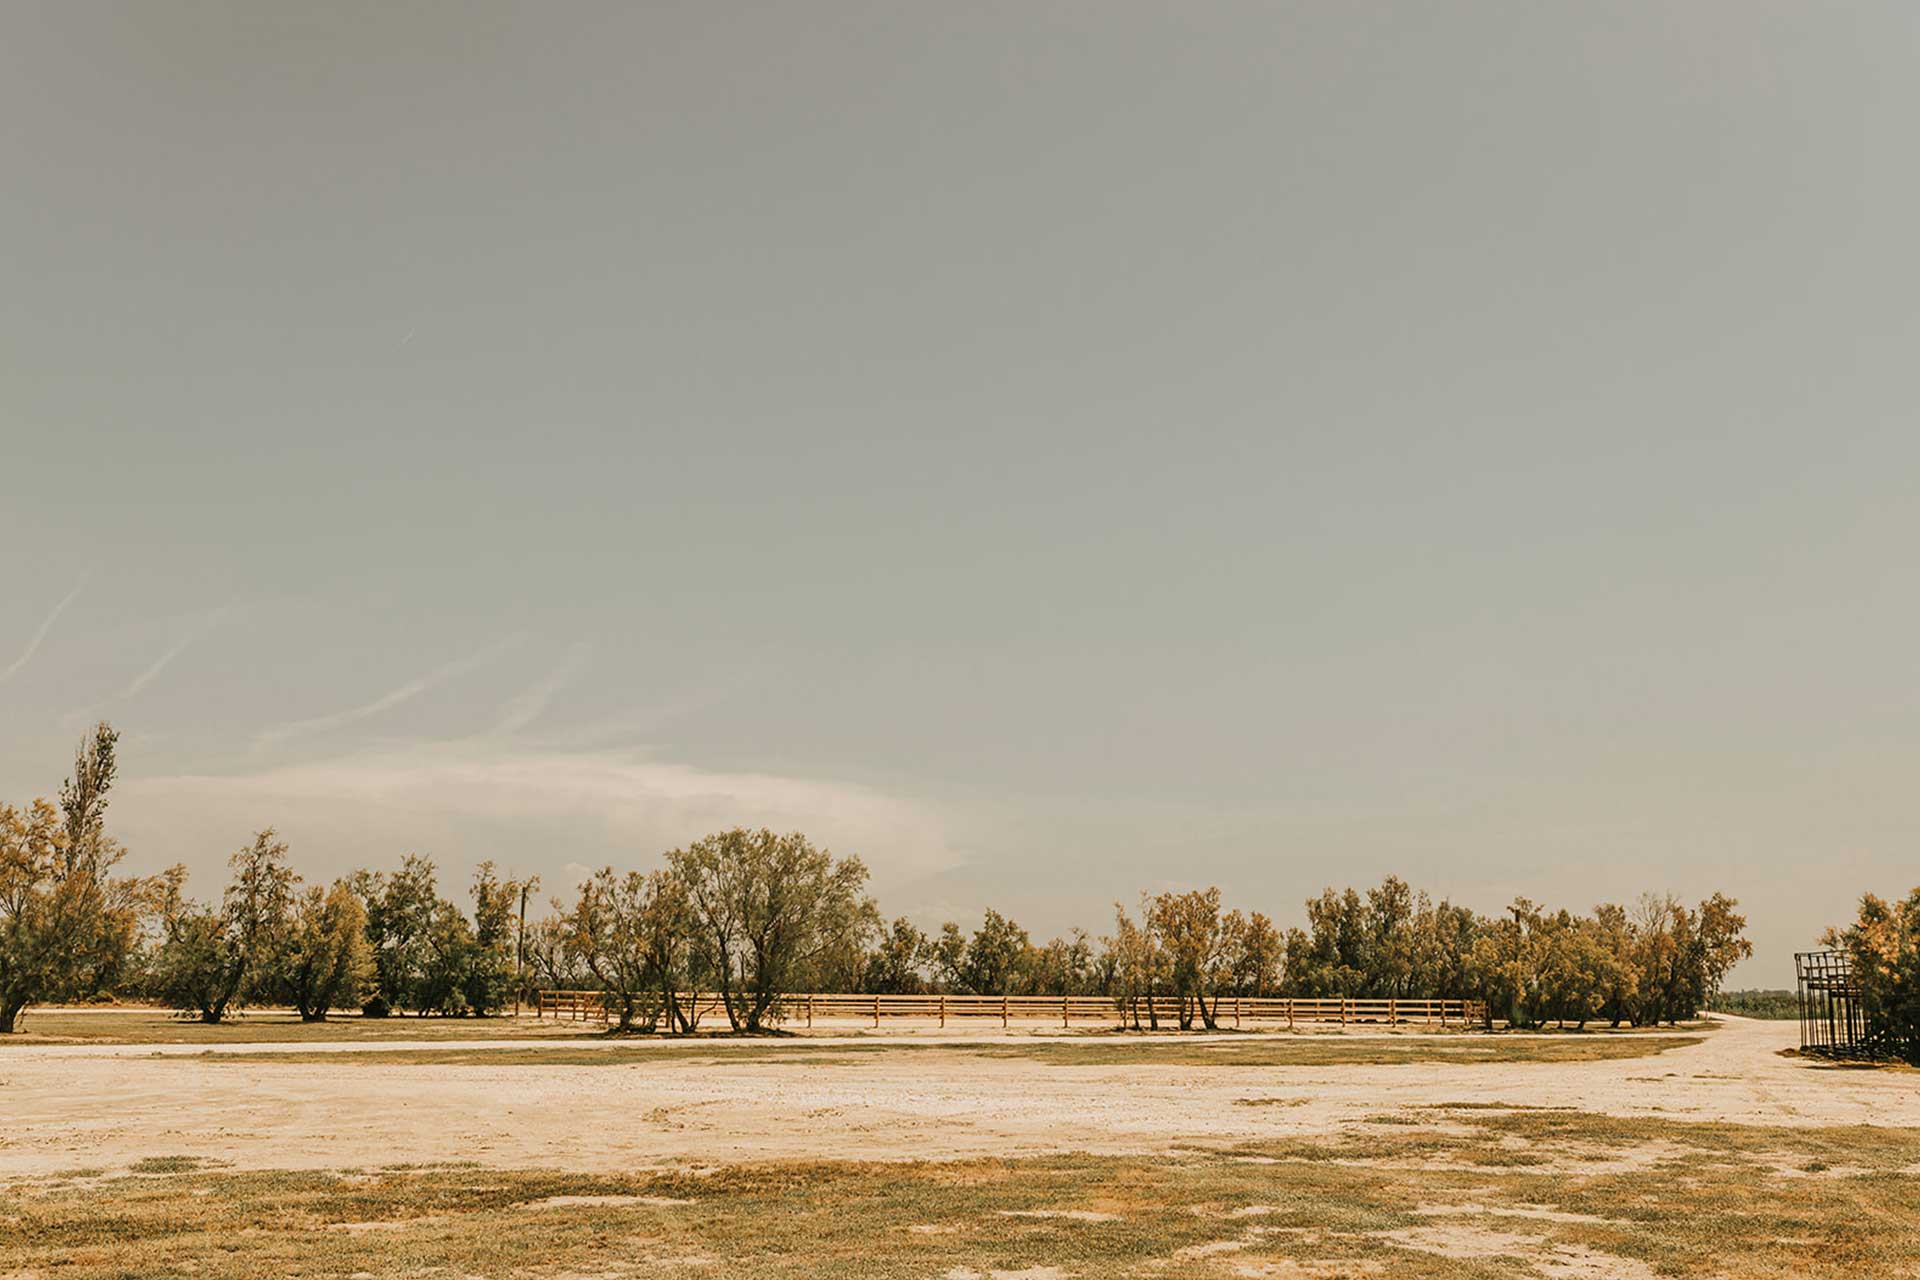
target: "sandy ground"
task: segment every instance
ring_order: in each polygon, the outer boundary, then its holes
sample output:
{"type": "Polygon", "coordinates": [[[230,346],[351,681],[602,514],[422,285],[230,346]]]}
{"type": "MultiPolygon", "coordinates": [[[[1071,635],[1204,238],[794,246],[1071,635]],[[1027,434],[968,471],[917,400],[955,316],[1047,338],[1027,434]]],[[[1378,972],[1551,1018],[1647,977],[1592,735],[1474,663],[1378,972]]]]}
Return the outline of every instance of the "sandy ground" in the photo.
{"type": "MultiPolygon", "coordinates": [[[[339,1063],[254,1061],[243,1047],[18,1045],[0,1051],[0,1174],[32,1174],[79,1167],[117,1168],[156,1155],[199,1155],[246,1168],[352,1167],[467,1160],[498,1166],[627,1169],[772,1158],[933,1158],[1070,1151],[1149,1152],[1336,1131],[1382,1113],[1452,1102],[1568,1107],[1611,1114],[1785,1125],[1874,1124],[1920,1127],[1920,1074],[1824,1069],[1778,1054],[1795,1042],[1795,1024],[1730,1019],[1702,1043],[1647,1057],[1604,1062],[1302,1067],[1063,1066],[962,1054],[872,1053],[835,1061],[724,1059],[731,1041],[715,1044],[717,1062],[652,1056],[645,1042],[612,1046],[626,1061],[607,1066],[419,1066],[351,1061],[356,1050],[403,1048],[403,1043],[258,1047],[340,1053],[339,1063]]],[[[978,1040],[972,1035],[912,1037],[918,1043],[978,1040]]],[[[814,1047],[842,1042],[830,1034],[807,1040],[814,1047]]]]}

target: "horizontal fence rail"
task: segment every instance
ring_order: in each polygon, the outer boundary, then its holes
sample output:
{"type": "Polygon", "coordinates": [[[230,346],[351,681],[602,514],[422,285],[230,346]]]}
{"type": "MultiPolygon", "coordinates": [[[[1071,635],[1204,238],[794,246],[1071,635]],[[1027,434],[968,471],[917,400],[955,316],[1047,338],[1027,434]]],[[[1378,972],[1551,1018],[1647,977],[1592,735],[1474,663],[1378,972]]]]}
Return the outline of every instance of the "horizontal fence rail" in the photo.
{"type": "MultiPolygon", "coordinates": [[[[943,1028],[950,1019],[998,1019],[1004,1027],[1013,1021],[1058,1021],[1063,1025],[1175,1023],[1182,1014],[1181,1000],[1163,995],[1127,1000],[1103,996],[865,995],[834,993],[785,995],[777,1007],[783,1021],[811,1026],[816,1019],[870,1019],[876,1027],[885,1019],[937,1020],[943,1028]]],[[[1361,999],[1222,996],[1214,1015],[1218,1025],[1238,1027],[1253,1024],[1416,1024],[1446,1028],[1486,1021],[1485,1002],[1459,999],[1361,999]]],[[[603,992],[592,990],[541,990],[535,998],[535,1017],[610,1022],[615,1011],[603,992]]],[[[725,1018],[725,1005],[718,993],[681,994],[676,999],[699,1018],[725,1018]]],[[[1201,1019],[1188,1003],[1195,1024],[1201,1019]]]]}

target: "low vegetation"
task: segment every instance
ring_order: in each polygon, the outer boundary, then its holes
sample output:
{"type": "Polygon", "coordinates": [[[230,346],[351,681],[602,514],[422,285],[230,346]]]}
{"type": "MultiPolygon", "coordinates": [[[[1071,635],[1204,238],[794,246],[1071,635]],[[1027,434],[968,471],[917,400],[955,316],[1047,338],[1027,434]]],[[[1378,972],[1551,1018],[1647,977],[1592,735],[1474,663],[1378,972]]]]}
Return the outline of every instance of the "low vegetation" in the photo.
{"type": "Polygon", "coordinates": [[[1063,1157],[942,1163],[779,1163],[613,1177],[453,1166],[312,1172],[238,1173],[162,1157],[122,1174],[88,1171],[0,1184],[0,1266],[90,1280],[132,1275],[446,1277],[485,1275],[611,1277],[680,1275],[811,1277],[1164,1276],[1337,1276],[1381,1273],[1448,1280],[1556,1276],[1840,1278],[1908,1273],[1919,1262],[1920,1134],[1872,1128],[1804,1129],[1624,1120],[1578,1112],[1440,1107],[1400,1124],[1390,1116],[1333,1139],[1272,1141],[1183,1158],[1063,1157]]]}
{"type": "Polygon", "coordinates": [[[1792,1020],[1798,1017],[1799,1007],[1797,994],[1791,990],[1755,989],[1722,992],[1711,998],[1706,1007],[1713,1012],[1769,1020],[1792,1020]]]}
{"type": "MultiPolygon", "coordinates": [[[[1700,1043],[1700,1037],[1670,1034],[1655,1036],[1599,1036],[1576,1039],[1526,1036],[1384,1037],[1301,1037],[1257,1036],[1229,1041],[1080,1039],[942,1045],[902,1043],[720,1043],[692,1041],[624,1046],[616,1042],[574,1046],[368,1050],[354,1053],[353,1063],[420,1066],[465,1065],[493,1067],[630,1066],[667,1062],[712,1064],[776,1062],[799,1066],[844,1065],[910,1053],[933,1070],[941,1058],[985,1058],[1034,1062],[1059,1067],[1153,1066],[1233,1068],[1362,1065],[1477,1065],[1522,1062],[1554,1063],[1608,1061],[1645,1057],[1700,1043]]],[[[227,1062],[342,1063],[337,1052],[296,1052],[230,1055],[227,1062]]]]}

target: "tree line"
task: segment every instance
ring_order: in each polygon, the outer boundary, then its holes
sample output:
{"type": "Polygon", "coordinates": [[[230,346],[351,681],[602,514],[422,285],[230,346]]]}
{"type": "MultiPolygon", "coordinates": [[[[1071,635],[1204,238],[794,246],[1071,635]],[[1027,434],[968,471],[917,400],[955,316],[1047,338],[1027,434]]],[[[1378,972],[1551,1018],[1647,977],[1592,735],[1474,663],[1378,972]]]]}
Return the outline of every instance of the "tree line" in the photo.
{"type": "Polygon", "coordinates": [[[1491,917],[1417,891],[1395,876],[1368,890],[1328,890],[1305,904],[1305,926],[1282,929],[1260,911],[1226,906],[1219,888],[1144,894],[1133,909],[1116,903],[1111,932],[1095,937],[1079,928],[1039,944],[1012,918],[990,909],[970,932],[953,921],[928,934],[904,916],[887,922],[866,890],[867,870],[857,857],[835,857],[798,834],[728,829],[667,853],[655,871],[601,869],[529,922],[537,879],[504,877],[490,861],[475,869],[463,907],[441,894],[433,861],[409,854],[393,872],[362,870],[327,884],[305,884],[291,867],[288,846],[267,829],[230,858],[230,880],[216,900],[190,897],[183,868],[145,879],[115,873],[125,851],[105,833],[104,815],[115,772],[117,735],[102,723],[82,747],[58,801],[0,807],[0,1031],[9,1031],[27,1004],[110,992],[154,999],[213,1023],[246,1004],[286,1004],[311,1021],[338,1011],[490,1016],[540,987],[601,990],[620,1030],[695,1032],[712,995],[734,1031],[762,1031],[780,1017],[782,996],[804,991],[886,994],[1072,995],[1110,998],[1126,1026],[1216,1027],[1222,1000],[1238,997],[1479,998],[1510,1025],[1658,1023],[1689,1017],[1711,1000],[1734,964],[1752,953],[1736,903],[1717,893],[1695,907],[1655,894],[1581,915],[1520,900],[1491,917]]]}

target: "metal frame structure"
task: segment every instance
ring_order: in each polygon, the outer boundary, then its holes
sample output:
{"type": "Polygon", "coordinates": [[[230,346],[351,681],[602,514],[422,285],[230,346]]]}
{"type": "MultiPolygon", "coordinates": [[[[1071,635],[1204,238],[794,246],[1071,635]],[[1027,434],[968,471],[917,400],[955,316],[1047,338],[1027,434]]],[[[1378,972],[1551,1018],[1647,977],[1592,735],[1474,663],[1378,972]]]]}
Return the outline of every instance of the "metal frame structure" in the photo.
{"type": "Polygon", "coordinates": [[[1802,1052],[1837,1058],[1871,1058],[1885,1055],[1884,1036],[1875,1034],[1868,1021],[1852,971],[1851,957],[1844,952],[1821,951],[1795,954],[1802,1052]]]}

